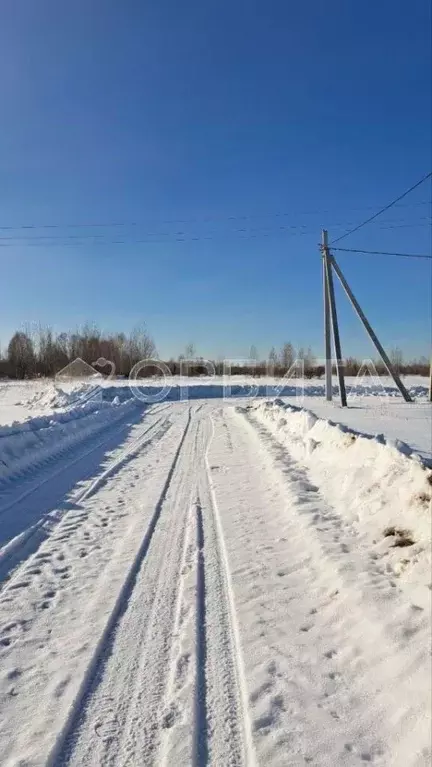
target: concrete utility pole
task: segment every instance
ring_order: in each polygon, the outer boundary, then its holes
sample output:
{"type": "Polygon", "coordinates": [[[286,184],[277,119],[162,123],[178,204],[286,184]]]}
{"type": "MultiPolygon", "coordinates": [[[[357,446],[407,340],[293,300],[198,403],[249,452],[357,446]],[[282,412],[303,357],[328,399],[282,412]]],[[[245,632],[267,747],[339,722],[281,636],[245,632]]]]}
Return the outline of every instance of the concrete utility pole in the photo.
{"type": "Polygon", "coordinates": [[[327,263],[329,258],[328,241],[328,232],[322,229],[322,251],[323,273],[323,286],[324,308],[324,322],[325,344],[325,379],[326,401],[332,401],[332,371],[331,348],[331,336],[330,313],[329,293],[327,275],[327,263]]]}
{"type": "MultiPolygon", "coordinates": [[[[322,235],[326,285],[327,300],[329,305],[333,332],[333,337],[335,350],[337,371],[340,395],[342,407],[346,407],[347,403],[341,347],[333,281],[332,268],[332,257],[330,256],[328,244],[328,234],[327,230],[323,230],[322,235]]],[[[329,384],[329,378],[331,383],[331,355],[328,351],[327,328],[326,330],[326,391],[329,384]]]]}
{"type": "Polygon", "coordinates": [[[406,402],[411,402],[413,401],[396,371],[393,367],[387,355],[354,295],[333,255],[329,256],[330,268],[333,267],[349,299],[364,327],[378,352],[388,371],[406,402]]]}
{"type": "Polygon", "coordinates": [[[431,355],[430,367],[430,371],[429,390],[429,400],[432,404],[432,357],[431,355]]]}

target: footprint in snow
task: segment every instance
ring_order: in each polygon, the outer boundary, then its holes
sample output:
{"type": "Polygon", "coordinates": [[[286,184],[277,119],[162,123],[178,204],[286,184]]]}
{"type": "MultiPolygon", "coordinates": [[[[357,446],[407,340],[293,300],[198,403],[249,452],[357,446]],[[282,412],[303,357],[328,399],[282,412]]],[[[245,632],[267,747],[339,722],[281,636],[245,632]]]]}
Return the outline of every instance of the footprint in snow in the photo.
{"type": "Polygon", "coordinates": [[[177,691],[182,688],[185,683],[188,674],[190,662],[190,653],[183,653],[177,660],[176,664],[175,681],[177,691]]]}
{"type": "Polygon", "coordinates": [[[268,711],[260,716],[254,719],[253,725],[254,731],[263,731],[265,735],[270,732],[274,724],[277,723],[280,717],[281,713],[285,711],[284,697],[280,694],[276,694],[270,699],[268,711]]]}
{"type": "Polygon", "coordinates": [[[174,704],[171,704],[169,709],[164,713],[162,720],[162,725],[163,729],[169,729],[173,727],[176,722],[179,718],[180,714],[178,707],[174,704]]]}
{"type": "Polygon", "coordinates": [[[0,647],[9,647],[17,642],[25,630],[25,623],[27,623],[23,621],[21,622],[12,622],[2,627],[0,638],[0,647]]]}
{"type": "Polygon", "coordinates": [[[11,668],[6,674],[6,678],[11,681],[12,680],[19,678],[22,672],[19,668],[11,668]]]}
{"type": "Polygon", "coordinates": [[[277,665],[275,661],[273,660],[269,662],[266,668],[266,670],[270,675],[275,676],[277,672],[277,665]]]}
{"type": "Polygon", "coordinates": [[[110,743],[118,739],[120,734],[120,725],[117,717],[115,713],[109,713],[105,719],[97,722],[94,726],[94,731],[98,738],[99,738],[105,743],[110,743]]]}
{"type": "Polygon", "coordinates": [[[344,751],[354,755],[358,755],[361,761],[367,763],[371,763],[375,761],[375,757],[382,757],[384,754],[384,750],[380,747],[369,751],[365,750],[359,752],[359,750],[352,742],[347,742],[344,746],[344,751]]]}
{"type": "Polygon", "coordinates": [[[11,584],[9,588],[11,589],[9,590],[17,590],[28,587],[30,585],[29,582],[30,581],[21,581],[14,584],[11,584]]]}
{"type": "Polygon", "coordinates": [[[59,682],[57,684],[54,691],[54,697],[58,699],[62,697],[71,679],[69,675],[63,679],[59,682]]]}
{"type": "Polygon", "coordinates": [[[249,699],[251,703],[254,703],[267,693],[269,693],[271,689],[273,689],[275,683],[273,679],[267,680],[261,684],[258,688],[250,693],[249,699]]]}
{"type": "Polygon", "coordinates": [[[331,659],[337,654],[337,650],[333,649],[330,650],[325,652],[324,655],[327,659],[331,659]]]}
{"type": "Polygon", "coordinates": [[[54,574],[63,574],[69,571],[70,570],[70,566],[67,565],[65,566],[54,568],[53,569],[54,574]]]}

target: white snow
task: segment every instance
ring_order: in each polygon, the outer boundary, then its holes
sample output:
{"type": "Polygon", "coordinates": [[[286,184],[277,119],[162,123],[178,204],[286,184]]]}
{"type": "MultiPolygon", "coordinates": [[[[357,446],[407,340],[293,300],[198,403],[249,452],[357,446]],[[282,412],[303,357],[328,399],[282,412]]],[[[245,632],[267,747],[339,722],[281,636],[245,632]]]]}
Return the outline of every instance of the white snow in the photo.
{"type": "MultiPolygon", "coordinates": [[[[381,435],[386,442],[401,443],[408,445],[411,450],[432,464],[432,408],[430,403],[421,400],[413,404],[404,402],[399,398],[381,398],[377,401],[371,397],[361,396],[351,401],[348,408],[340,408],[337,399],[332,403],[328,403],[318,398],[310,400],[306,396],[301,403],[305,408],[313,410],[314,414],[320,417],[346,426],[361,433],[372,435],[381,435]]],[[[283,398],[285,402],[295,405],[299,403],[290,398],[283,398]]],[[[404,449],[401,444],[399,448],[404,449]]]]}
{"type": "Polygon", "coordinates": [[[419,400],[408,406],[397,396],[387,403],[365,387],[347,411],[326,402],[314,382],[300,408],[298,397],[221,400],[222,382],[192,381],[189,402],[168,401],[147,407],[131,395],[127,382],[110,383],[89,400],[88,383],[59,390],[45,384],[2,385],[4,412],[16,412],[0,432],[0,458],[9,455],[8,481],[0,486],[0,764],[5,767],[130,765],[238,767],[302,765],[350,767],[370,762],[381,767],[425,767],[430,764],[431,630],[430,520],[432,483],[430,435],[425,382],[413,382],[419,400]]]}
{"type": "Polygon", "coordinates": [[[431,598],[427,588],[431,581],[431,518],[432,470],[425,466],[418,455],[412,453],[404,444],[369,437],[319,418],[309,410],[297,408],[277,400],[254,405],[252,409],[254,416],[264,423],[280,445],[286,447],[294,458],[308,466],[311,478],[322,490],[333,506],[344,509],[344,521],[354,529],[360,540],[365,539],[365,545],[374,547],[374,558],[390,574],[401,575],[401,582],[407,578],[418,584],[417,596],[426,608],[431,598]],[[399,536],[384,534],[393,528],[404,531],[415,542],[407,548],[395,546],[399,536]]]}
{"type": "Polygon", "coordinates": [[[43,379],[36,379],[22,382],[8,381],[0,381],[0,425],[9,425],[16,421],[21,421],[39,415],[46,415],[55,411],[64,409],[86,400],[86,395],[94,393],[96,397],[100,388],[86,381],[64,383],[60,386],[49,380],[43,379]]]}
{"type": "Polygon", "coordinates": [[[121,404],[116,397],[112,402],[88,402],[58,413],[31,418],[21,422],[14,422],[9,426],[0,427],[0,489],[4,483],[30,467],[42,463],[60,452],[104,429],[110,423],[123,417],[125,411],[137,405],[133,399],[121,404]]]}

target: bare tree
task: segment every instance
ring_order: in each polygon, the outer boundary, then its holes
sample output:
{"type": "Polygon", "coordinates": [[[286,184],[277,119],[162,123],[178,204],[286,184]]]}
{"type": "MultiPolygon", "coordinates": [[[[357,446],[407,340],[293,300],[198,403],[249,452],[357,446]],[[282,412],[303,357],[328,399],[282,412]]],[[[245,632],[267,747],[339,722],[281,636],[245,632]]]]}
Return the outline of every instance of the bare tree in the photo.
{"type": "Polygon", "coordinates": [[[398,347],[393,347],[390,352],[390,360],[394,368],[398,374],[400,373],[403,365],[403,355],[402,350],[398,347]]]}
{"type": "Polygon", "coordinates": [[[251,360],[255,360],[258,361],[258,351],[255,345],[252,345],[250,348],[249,357],[251,360]]]}
{"type": "Polygon", "coordinates": [[[88,323],[74,332],[56,334],[49,328],[31,326],[31,335],[21,331],[15,334],[9,345],[7,362],[1,368],[10,376],[25,377],[37,374],[51,377],[79,357],[91,365],[102,358],[112,364],[104,372],[114,371],[121,375],[128,375],[132,367],[141,360],[155,358],[157,354],[154,342],[143,325],[135,327],[128,338],[124,333],[105,334],[94,325],[88,323]]]}
{"type": "Polygon", "coordinates": [[[347,357],[345,361],[345,376],[356,376],[361,368],[361,364],[356,358],[352,357],[347,357]]]}
{"type": "Polygon", "coordinates": [[[127,361],[128,372],[137,363],[142,360],[155,358],[157,353],[153,340],[148,334],[144,325],[138,325],[131,331],[129,338],[125,341],[124,348],[124,356],[126,357],[127,361]]]}
{"type": "Polygon", "coordinates": [[[186,346],[185,349],[185,353],[184,357],[187,359],[191,359],[195,358],[196,352],[195,346],[193,342],[189,342],[186,346]]]}
{"type": "Polygon", "coordinates": [[[291,367],[294,361],[295,357],[295,351],[293,346],[290,342],[286,342],[283,346],[281,352],[281,362],[286,372],[291,367]]]}
{"type": "Polygon", "coordinates": [[[316,359],[312,351],[311,347],[308,347],[306,351],[305,351],[304,347],[299,347],[297,354],[297,359],[303,362],[303,367],[305,376],[310,378],[313,375],[316,362],[316,359]]]}
{"type": "Polygon", "coordinates": [[[16,332],[9,342],[8,349],[8,362],[13,373],[17,378],[22,379],[33,375],[35,368],[35,355],[32,341],[29,336],[22,332],[16,332]]]}
{"type": "Polygon", "coordinates": [[[44,328],[40,325],[37,347],[37,370],[40,375],[47,376],[52,376],[61,369],[70,361],[67,353],[67,349],[64,344],[64,335],[56,337],[51,328],[44,328]]]}
{"type": "Polygon", "coordinates": [[[153,340],[146,329],[145,324],[140,324],[135,327],[133,331],[133,338],[140,356],[139,359],[149,359],[157,356],[157,351],[153,340]]]}
{"type": "Polygon", "coordinates": [[[304,357],[305,364],[305,368],[309,370],[313,368],[314,367],[316,363],[316,359],[314,354],[310,346],[309,346],[304,357]]]}

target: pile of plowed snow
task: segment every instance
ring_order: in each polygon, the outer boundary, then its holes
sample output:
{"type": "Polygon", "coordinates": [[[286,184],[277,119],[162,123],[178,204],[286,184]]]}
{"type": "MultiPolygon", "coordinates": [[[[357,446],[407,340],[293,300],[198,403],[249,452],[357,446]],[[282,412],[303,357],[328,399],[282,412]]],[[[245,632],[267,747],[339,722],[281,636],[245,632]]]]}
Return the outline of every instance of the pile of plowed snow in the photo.
{"type": "Polygon", "coordinates": [[[27,419],[22,422],[14,422],[11,426],[0,426],[0,486],[29,468],[37,466],[62,451],[100,431],[123,417],[129,409],[136,406],[137,402],[133,398],[121,403],[117,398],[112,401],[94,401],[86,402],[59,412],[27,419]]]}
{"type": "Polygon", "coordinates": [[[322,489],[327,499],[336,506],[344,508],[347,522],[357,529],[359,534],[375,546],[374,556],[389,573],[418,585],[420,592],[419,599],[430,599],[430,591],[426,592],[425,586],[430,587],[431,547],[432,471],[406,444],[396,441],[387,441],[381,436],[373,437],[318,417],[309,410],[285,404],[279,400],[270,402],[256,403],[248,408],[250,414],[264,424],[280,444],[298,461],[308,466],[311,476],[322,489]]]}
{"type": "MultiPolygon", "coordinates": [[[[121,382],[121,386],[130,385],[133,391],[134,387],[143,397],[153,397],[165,389],[164,399],[168,401],[222,398],[301,397],[325,398],[325,385],[315,381],[291,378],[253,377],[242,376],[187,378],[173,376],[166,379],[152,378],[121,382]]],[[[383,397],[401,401],[401,395],[393,382],[386,377],[369,381],[365,378],[360,381],[353,377],[346,377],[347,398],[370,397],[378,399],[383,397]]],[[[419,402],[427,401],[429,387],[413,377],[405,382],[411,398],[419,402]]],[[[333,395],[336,399],[339,395],[339,387],[333,384],[333,395]]]]}
{"type": "Polygon", "coordinates": [[[90,401],[94,399],[102,400],[100,387],[94,383],[80,382],[67,388],[60,387],[52,383],[41,389],[39,389],[28,399],[23,403],[28,409],[32,410],[45,411],[70,408],[78,404],[90,401]]]}
{"type": "MultiPolygon", "coordinates": [[[[20,400],[11,400],[11,405],[19,406],[16,415],[36,413],[41,414],[75,407],[80,403],[91,401],[113,400],[117,395],[122,402],[133,396],[144,403],[150,404],[162,401],[170,401],[223,398],[229,399],[281,397],[292,398],[304,397],[317,399],[325,397],[325,388],[322,382],[298,379],[275,379],[271,377],[232,376],[200,377],[192,378],[173,376],[165,379],[155,377],[138,380],[98,378],[59,382],[39,379],[21,384],[9,384],[10,393],[19,392],[20,400]]],[[[346,384],[349,402],[357,402],[359,397],[397,402],[403,399],[389,377],[378,379],[359,379],[347,377],[346,384]]],[[[405,380],[405,384],[412,398],[419,402],[426,402],[428,395],[427,380],[420,377],[410,377],[405,380]]],[[[338,398],[338,385],[333,385],[333,397],[338,398]]],[[[15,419],[12,412],[12,417],[6,414],[8,423],[15,419]]],[[[3,385],[2,390],[4,395],[7,385],[3,385]]]]}

